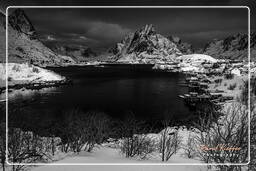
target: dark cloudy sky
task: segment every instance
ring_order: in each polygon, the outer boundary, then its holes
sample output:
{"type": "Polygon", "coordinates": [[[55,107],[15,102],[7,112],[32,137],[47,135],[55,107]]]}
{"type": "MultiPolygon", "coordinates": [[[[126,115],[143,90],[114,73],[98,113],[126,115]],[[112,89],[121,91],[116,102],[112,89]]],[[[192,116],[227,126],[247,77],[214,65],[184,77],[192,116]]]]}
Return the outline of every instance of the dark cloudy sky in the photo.
{"type": "Polygon", "coordinates": [[[240,9],[190,9],[166,8],[162,9],[156,8],[145,9],[137,8],[130,8],[117,9],[119,8],[91,9],[86,8],[84,9],[25,9],[26,14],[28,15],[35,27],[45,41],[50,42],[57,42],[86,45],[95,49],[105,49],[110,47],[121,40],[124,36],[130,32],[133,32],[146,24],[153,24],[156,28],[157,32],[163,35],[176,35],[185,41],[191,43],[196,47],[202,46],[207,42],[215,38],[222,38],[240,32],[246,32],[248,28],[248,24],[247,20],[248,12],[246,8],[240,9]]]}
{"type": "MultiPolygon", "coordinates": [[[[215,38],[222,38],[237,33],[247,31],[247,18],[248,12],[246,8],[242,9],[166,9],[135,9],[24,9],[41,36],[47,43],[56,42],[89,46],[98,50],[106,49],[112,46],[123,38],[128,32],[132,32],[146,24],[151,24],[155,25],[157,32],[164,35],[177,35],[184,41],[191,43],[197,48],[202,46],[209,41],[215,38]]],[[[18,1],[12,0],[5,1],[7,5],[248,5],[251,9],[255,5],[248,0],[243,1],[237,0],[197,0],[192,2],[191,0],[160,0],[156,1],[152,0],[122,0],[96,0],[92,1],[68,0],[20,0],[18,1]]],[[[254,10],[251,15],[254,16],[254,10]]]]}

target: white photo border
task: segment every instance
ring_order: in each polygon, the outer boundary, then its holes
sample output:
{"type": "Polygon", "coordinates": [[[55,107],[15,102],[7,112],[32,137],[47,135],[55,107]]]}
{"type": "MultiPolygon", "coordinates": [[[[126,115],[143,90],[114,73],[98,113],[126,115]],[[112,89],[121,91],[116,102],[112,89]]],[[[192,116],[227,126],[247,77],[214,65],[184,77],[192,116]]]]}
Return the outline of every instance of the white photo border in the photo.
{"type": "Polygon", "coordinates": [[[199,165],[204,166],[232,166],[230,165],[239,166],[245,166],[249,164],[250,162],[250,152],[251,148],[250,143],[250,118],[251,114],[250,107],[250,80],[251,76],[250,71],[251,73],[250,66],[250,12],[251,14],[250,9],[248,6],[8,6],[6,9],[6,162],[8,165],[17,166],[21,165],[28,166],[38,166],[53,165],[57,166],[58,165],[62,166],[67,165],[73,165],[77,166],[82,165],[96,165],[94,166],[101,165],[123,165],[127,166],[131,165],[146,166],[158,166],[156,165],[163,166],[169,166],[173,165],[180,166],[184,165],[199,166],[199,165]],[[227,8],[236,8],[247,9],[248,11],[248,67],[248,121],[248,162],[246,163],[10,163],[8,160],[8,78],[8,23],[8,10],[12,8],[57,8],[76,8],[80,9],[87,8],[139,8],[179,8],[183,9],[188,8],[223,8],[223,9],[227,8]]]}

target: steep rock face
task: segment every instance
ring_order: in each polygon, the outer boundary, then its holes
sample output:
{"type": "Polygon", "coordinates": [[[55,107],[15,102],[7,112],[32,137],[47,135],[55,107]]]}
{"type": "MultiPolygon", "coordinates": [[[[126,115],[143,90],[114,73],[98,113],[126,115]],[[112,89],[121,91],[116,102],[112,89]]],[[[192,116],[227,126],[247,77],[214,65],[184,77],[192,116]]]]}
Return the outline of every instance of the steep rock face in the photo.
{"type": "MultiPolygon", "coordinates": [[[[203,53],[212,56],[216,58],[222,59],[241,60],[248,60],[248,38],[247,34],[235,34],[237,35],[230,36],[222,40],[214,40],[214,41],[207,44],[203,50],[203,53]]],[[[251,47],[250,45],[251,51],[251,60],[254,61],[256,60],[256,32],[252,32],[254,33],[251,33],[251,47]]]]}
{"type": "Polygon", "coordinates": [[[195,50],[193,48],[191,44],[184,42],[182,42],[182,41],[179,37],[175,36],[168,36],[168,39],[176,44],[178,49],[182,52],[180,53],[187,55],[185,54],[190,54],[194,53],[195,50]]]}
{"type": "MultiPolygon", "coordinates": [[[[23,10],[17,9],[10,14],[8,19],[9,23],[8,28],[8,62],[18,63],[22,63],[26,62],[37,65],[42,66],[58,65],[62,65],[65,63],[73,62],[69,58],[61,56],[55,53],[44,45],[37,37],[36,31],[23,10]]],[[[1,25],[0,28],[1,36],[5,38],[5,34],[1,34],[6,31],[5,25],[1,25]]],[[[0,39],[1,49],[5,49],[5,40],[0,39]]],[[[3,55],[1,52],[1,62],[5,62],[5,52],[3,55]]]]}
{"type": "Polygon", "coordinates": [[[90,58],[93,58],[97,56],[97,54],[90,48],[82,46],[78,46],[60,45],[56,45],[56,44],[50,47],[54,52],[55,52],[62,55],[69,56],[73,59],[78,62],[82,62],[86,61],[90,58]]]}
{"type": "Polygon", "coordinates": [[[175,44],[165,37],[159,34],[157,34],[153,26],[151,25],[145,25],[147,26],[143,27],[135,32],[128,35],[122,40],[122,42],[117,44],[115,48],[111,49],[111,52],[115,55],[111,58],[117,60],[118,62],[133,63],[155,63],[172,62],[176,57],[181,55],[182,54],[179,50],[175,44]]]}

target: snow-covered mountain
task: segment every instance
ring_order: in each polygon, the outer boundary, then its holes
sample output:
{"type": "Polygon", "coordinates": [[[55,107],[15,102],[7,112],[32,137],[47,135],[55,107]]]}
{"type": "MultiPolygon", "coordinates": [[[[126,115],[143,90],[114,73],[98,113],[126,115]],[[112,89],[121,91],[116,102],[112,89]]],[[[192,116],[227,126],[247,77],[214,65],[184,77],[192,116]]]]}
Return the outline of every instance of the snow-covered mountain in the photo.
{"type": "Polygon", "coordinates": [[[83,62],[88,61],[88,59],[96,57],[98,55],[90,48],[85,46],[67,45],[54,44],[54,45],[48,47],[52,50],[57,53],[61,55],[72,57],[75,61],[79,63],[79,62],[83,62]]]}
{"type": "MultiPolygon", "coordinates": [[[[15,9],[8,17],[9,24],[8,27],[8,62],[21,63],[28,62],[37,65],[41,66],[54,65],[63,65],[64,63],[68,63],[73,62],[71,58],[66,57],[62,57],[62,56],[55,53],[47,47],[37,38],[37,34],[35,29],[23,10],[19,9],[15,9]]],[[[0,35],[4,38],[0,40],[0,50],[4,49],[3,52],[5,52],[5,15],[1,15],[0,35]]],[[[1,53],[0,59],[3,63],[5,60],[5,53],[1,53]]]]}
{"type": "MultiPolygon", "coordinates": [[[[248,58],[248,35],[246,34],[235,34],[237,35],[230,36],[222,40],[215,40],[207,44],[203,50],[202,54],[203,53],[219,59],[223,59],[240,60],[247,60],[248,58]]],[[[252,32],[254,33],[251,33],[251,60],[254,61],[256,60],[256,32],[252,32]]]]}
{"type": "Polygon", "coordinates": [[[129,63],[163,63],[170,62],[174,61],[176,57],[182,55],[182,54],[175,44],[167,38],[161,35],[156,33],[155,28],[151,25],[147,25],[133,33],[131,33],[128,35],[119,43],[112,49],[111,50],[112,54],[111,59],[112,59],[118,62],[129,63]]]}

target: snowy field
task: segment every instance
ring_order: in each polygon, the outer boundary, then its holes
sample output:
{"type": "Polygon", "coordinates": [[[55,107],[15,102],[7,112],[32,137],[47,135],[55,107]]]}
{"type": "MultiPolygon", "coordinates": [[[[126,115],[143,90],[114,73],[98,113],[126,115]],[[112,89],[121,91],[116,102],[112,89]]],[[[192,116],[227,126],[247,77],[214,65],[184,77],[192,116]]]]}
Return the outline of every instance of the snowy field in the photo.
{"type": "MultiPolygon", "coordinates": [[[[8,64],[8,79],[9,85],[20,84],[33,83],[49,81],[57,81],[64,80],[65,78],[55,73],[39,67],[27,64],[9,63],[8,64]]],[[[4,63],[0,63],[0,87],[4,87],[5,86],[6,74],[6,64],[4,63]]]]}

